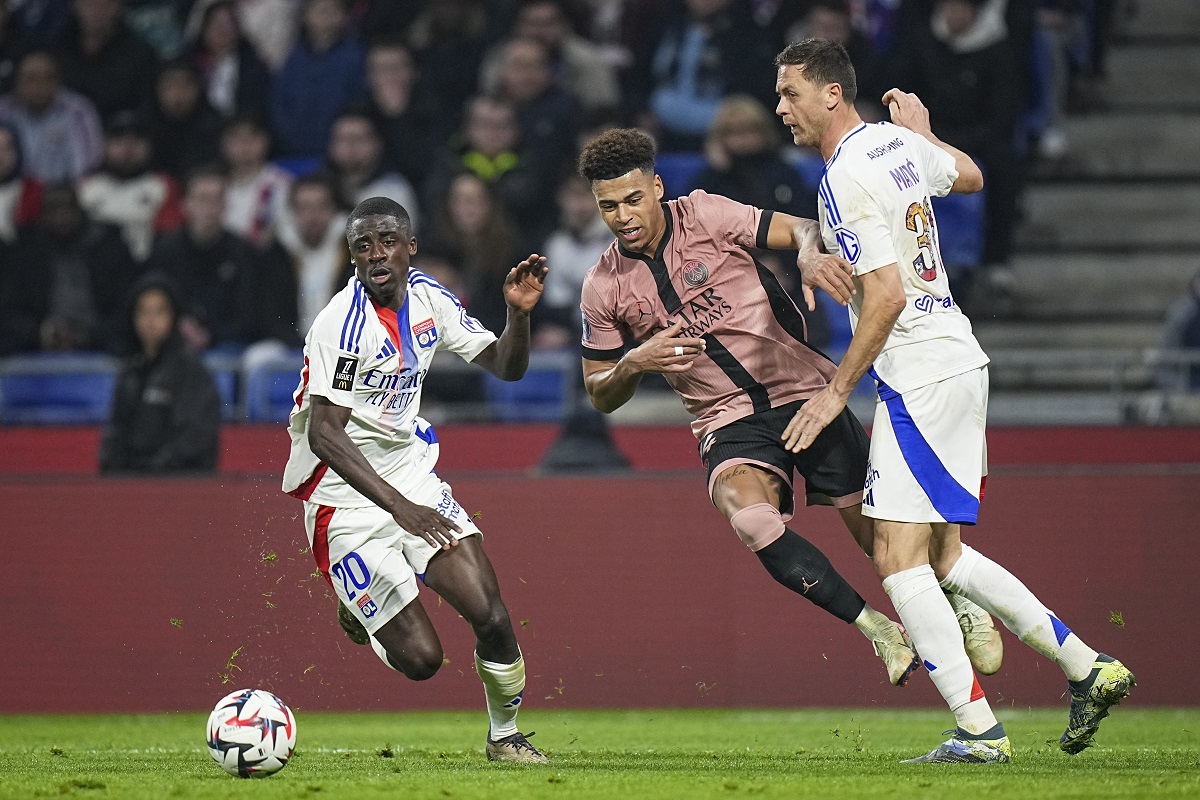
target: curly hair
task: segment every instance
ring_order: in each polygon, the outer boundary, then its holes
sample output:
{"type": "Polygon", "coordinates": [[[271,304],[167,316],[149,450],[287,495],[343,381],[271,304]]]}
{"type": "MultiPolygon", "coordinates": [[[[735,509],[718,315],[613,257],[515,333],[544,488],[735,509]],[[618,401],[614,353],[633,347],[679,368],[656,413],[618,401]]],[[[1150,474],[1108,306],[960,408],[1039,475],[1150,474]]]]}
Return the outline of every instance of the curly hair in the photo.
{"type": "Polygon", "coordinates": [[[619,177],[635,169],[651,175],[655,172],[656,143],[652,137],[637,129],[625,128],[621,129],[611,129],[601,134],[584,148],[578,159],[578,173],[588,181],[609,180],[619,177]]]}

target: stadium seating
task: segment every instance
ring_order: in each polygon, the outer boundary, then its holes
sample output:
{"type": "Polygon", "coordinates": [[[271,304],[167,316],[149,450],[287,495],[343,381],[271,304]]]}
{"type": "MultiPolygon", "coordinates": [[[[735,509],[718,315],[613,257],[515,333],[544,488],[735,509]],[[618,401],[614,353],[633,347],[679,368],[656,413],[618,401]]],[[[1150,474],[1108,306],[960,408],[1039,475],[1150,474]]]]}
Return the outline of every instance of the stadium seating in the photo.
{"type": "Polygon", "coordinates": [[[694,188],[693,179],[706,164],[703,154],[698,152],[670,152],[657,154],[655,162],[656,170],[663,181],[666,199],[671,199],[688,193],[694,188]]]}
{"type": "Polygon", "coordinates": [[[244,418],[250,422],[281,422],[286,421],[295,402],[294,396],[303,362],[302,351],[296,349],[261,360],[246,368],[244,375],[244,418]]]}
{"type": "Polygon", "coordinates": [[[0,361],[0,422],[7,424],[94,424],[106,422],[110,412],[118,368],[116,360],[106,355],[89,353],[75,353],[12,357],[0,361]]]}
{"type": "Polygon", "coordinates": [[[484,375],[484,388],[493,418],[500,421],[513,422],[555,421],[562,418],[566,400],[569,395],[567,383],[575,377],[573,369],[578,357],[566,350],[549,352],[535,352],[531,354],[529,368],[521,380],[513,382],[503,381],[489,374],[484,375]]]}

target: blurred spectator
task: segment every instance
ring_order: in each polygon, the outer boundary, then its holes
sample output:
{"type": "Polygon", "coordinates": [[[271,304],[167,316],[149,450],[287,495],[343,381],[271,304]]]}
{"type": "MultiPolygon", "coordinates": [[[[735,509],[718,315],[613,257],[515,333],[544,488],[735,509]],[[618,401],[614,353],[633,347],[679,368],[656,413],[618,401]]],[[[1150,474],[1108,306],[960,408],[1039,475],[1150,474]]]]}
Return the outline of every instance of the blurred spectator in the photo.
{"type": "Polygon", "coordinates": [[[116,228],[89,221],[70,184],[47,185],[43,193],[39,223],[20,237],[0,271],[0,353],[49,350],[101,349],[114,347],[122,322],[125,297],[136,273],[133,261],[116,228]]]}
{"type": "Polygon", "coordinates": [[[538,308],[534,344],[535,348],[554,349],[576,345],[579,340],[581,324],[579,307],[582,284],[587,271],[596,264],[600,256],[614,242],[614,236],[601,217],[589,183],[573,171],[561,183],[557,195],[560,223],[538,252],[547,257],[547,263],[554,265],[546,277],[543,296],[538,308]]]}
{"type": "Polygon", "coordinates": [[[502,290],[504,279],[518,258],[518,243],[514,234],[514,223],[497,200],[486,182],[473,172],[462,172],[450,182],[445,198],[434,215],[430,237],[435,249],[448,254],[461,265],[467,290],[463,303],[476,318],[491,330],[502,330],[508,317],[502,290]]]}
{"type": "Polygon", "coordinates": [[[331,178],[320,173],[298,178],[290,188],[288,222],[279,231],[280,243],[290,256],[294,288],[290,294],[294,299],[297,337],[304,338],[316,316],[336,293],[344,286],[353,272],[345,238],[346,214],[337,204],[337,192],[331,178]]]}
{"type": "Polygon", "coordinates": [[[208,103],[198,74],[186,61],[178,60],[164,65],[156,80],[153,101],[146,113],[153,143],[153,160],[156,168],[164,171],[179,179],[198,166],[211,163],[219,157],[219,143],[221,128],[221,118],[208,103]]]}
{"type": "Polygon", "coordinates": [[[162,275],[148,275],[136,286],[128,316],[137,348],[121,370],[114,392],[112,414],[104,430],[99,456],[100,471],[105,474],[124,473],[162,474],[188,472],[214,472],[217,464],[220,414],[220,399],[213,379],[199,359],[189,351],[179,331],[180,306],[172,286],[162,275]]]}
{"type": "Polygon", "coordinates": [[[206,6],[202,14],[197,36],[189,48],[188,59],[201,77],[208,104],[223,116],[229,117],[237,113],[264,113],[268,103],[270,76],[267,66],[242,34],[234,0],[219,0],[206,6]]]}
{"type": "Polygon", "coordinates": [[[362,46],[347,34],[346,0],[305,0],[302,15],[302,35],[278,73],[271,90],[271,113],[272,127],[281,154],[288,156],[319,156],[324,152],[334,120],[365,90],[364,57],[362,46]]]}
{"type": "MultiPolygon", "coordinates": [[[[1165,350],[1189,350],[1194,355],[1200,355],[1200,272],[1190,282],[1187,293],[1172,304],[1168,309],[1159,345],[1165,350]]],[[[1161,388],[1174,390],[1200,390],[1200,363],[1187,366],[1161,369],[1157,380],[1161,388]]]]}
{"type": "Polygon", "coordinates": [[[81,204],[92,219],[118,226],[134,259],[141,263],[149,257],[157,235],[175,230],[182,222],[182,206],[177,183],[170,175],[151,169],[152,148],[145,124],[135,112],[120,112],[108,125],[105,138],[105,158],[100,170],[84,179],[80,184],[79,193],[81,204]]]}
{"type": "Polygon", "coordinates": [[[0,121],[7,121],[16,129],[22,148],[26,173],[45,183],[77,180],[94,169],[101,162],[103,146],[101,123],[94,106],[83,96],[61,86],[56,60],[48,51],[34,50],[23,56],[18,66],[14,90],[0,98],[0,121]]]}
{"type": "Polygon", "coordinates": [[[887,116],[881,101],[882,94],[891,86],[883,86],[880,61],[867,37],[852,25],[850,0],[808,0],[799,6],[802,12],[796,19],[785,27],[785,36],[776,42],[778,50],[790,43],[809,38],[819,38],[837,42],[845,48],[855,69],[858,92],[855,106],[866,121],[879,121],[887,116]]]}
{"type": "Polygon", "coordinates": [[[415,54],[421,81],[429,95],[438,99],[441,113],[447,115],[445,130],[457,130],[468,98],[475,94],[483,54],[485,50],[488,25],[487,15],[482,0],[439,0],[426,3],[425,9],[413,22],[409,30],[409,40],[415,54]]]}
{"type": "Polygon", "coordinates": [[[660,129],[659,141],[662,151],[699,150],[721,99],[728,94],[743,93],[758,97],[765,103],[773,102],[773,84],[762,76],[773,74],[771,42],[752,19],[749,0],[685,0],[680,8],[673,10],[665,27],[649,52],[643,54],[630,76],[634,102],[649,110],[660,129]]]}
{"type": "MultiPolygon", "coordinates": [[[[298,25],[297,19],[301,0],[234,0],[240,30],[271,71],[278,70],[288,56],[295,42],[298,25]]],[[[199,34],[203,18],[209,5],[225,0],[196,0],[189,13],[183,37],[189,41],[195,41],[199,34]]]]}
{"type": "Polygon", "coordinates": [[[129,27],[143,40],[150,44],[160,59],[169,59],[178,56],[181,47],[183,27],[192,0],[128,0],[124,18],[129,27]]]}
{"type": "Polygon", "coordinates": [[[25,42],[18,28],[16,21],[12,16],[6,3],[0,1],[0,96],[12,90],[19,58],[25,47],[25,42]]]}
{"type": "Polygon", "coordinates": [[[130,29],[123,19],[124,0],[72,0],[73,19],[55,42],[61,67],[63,83],[89,98],[103,119],[123,110],[138,109],[149,95],[159,59],[153,48],[130,29]]]}
{"type": "Polygon", "coordinates": [[[1004,16],[1004,3],[997,0],[936,0],[930,25],[898,41],[896,62],[891,73],[896,86],[919,95],[929,110],[932,125],[940,138],[977,159],[986,177],[983,265],[996,293],[1004,292],[1010,279],[1006,266],[1010,258],[1022,169],[1014,144],[1017,119],[1027,104],[1020,83],[1012,78],[1017,71],[1004,16]]]}
{"type": "Polygon", "coordinates": [[[445,140],[452,129],[445,128],[447,114],[437,113],[419,87],[418,77],[413,56],[408,46],[398,39],[383,39],[372,44],[367,53],[368,110],[383,141],[385,163],[398,171],[420,189],[436,160],[437,142],[445,140]]]}
{"type": "Polygon", "coordinates": [[[523,146],[529,157],[545,163],[545,168],[553,175],[569,164],[573,151],[580,106],[573,96],[555,83],[546,48],[534,39],[513,39],[504,45],[500,57],[496,95],[512,103],[517,113],[523,146]]]}
{"type": "Polygon", "coordinates": [[[8,5],[17,30],[27,39],[38,42],[46,42],[54,39],[66,28],[71,19],[70,3],[64,0],[9,0],[8,5]]]}
{"type": "Polygon", "coordinates": [[[225,125],[221,139],[221,152],[229,172],[224,224],[227,229],[244,238],[256,248],[264,248],[274,241],[278,227],[286,213],[291,175],[266,159],[270,150],[270,135],[265,125],[259,118],[249,115],[240,115],[233,118],[225,125]]]}
{"type": "Polygon", "coordinates": [[[341,114],[334,123],[328,147],[327,165],[338,186],[342,206],[351,208],[367,198],[377,196],[387,197],[399,203],[408,211],[414,232],[420,230],[420,216],[415,192],[410,182],[398,173],[383,169],[383,144],[371,118],[364,112],[351,111],[341,114]]]}
{"type": "Polygon", "coordinates": [[[704,151],[707,164],[693,179],[694,186],[714,194],[719,194],[745,204],[812,219],[816,219],[816,187],[808,185],[797,170],[780,156],[779,123],[755,98],[747,95],[731,95],[721,102],[706,140],[704,151]]]}
{"type": "Polygon", "coordinates": [[[20,144],[15,127],[10,123],[0,121],[0,243],[11,245],[21,231],[36,222],[40,211],[42,184],[35,179],[23,175],[23,162],[20,144]]]}
{"type": "Polygon", "coordinates": [[[451,179],[465,169],[491,185],[494,195],[533,241],[540,241],[553,225],[554,206],[548,201],[554,186],[553,165],[545,159],[535,160],[528,155],[530,149],[522,146],[516,113],[511,103],[500,99],[480,96],[470,101],[460,137],[452,142],[452,148],[444,156],[438,170],[427,183],[427,197],[432,205],[438,204],[446,195],[451,179]]]}
{"type": "Polygon", "coordinates": [[[413,265],[422,272],[430,276],[457,297],[464,297],[469,289],[466,285],[462,269],[452,255],[433,245],[421,245],[413,265]]]}
{"type": "Polygon", "coordinates": [[[358,26],[363,35],[371,40],[376,35],[388,37],[401,37],[406,34],[409,28],[428,3],[424,0],[368,0],[355,5],[361,12],[358,18],[358,26]]]}
{"type": "Polygon", "coordinates": [[[202,351],[210,347],[236,347],[246,344],[258,335],[260,319],[252,299],[256,270],[264,269],[264,263],[255,260],[248,243],[224,229],[226,177],[219,169],[209,167],[196,170],[188,177],[184,194],[184,221],[182,227],[161,239],[154,249],[147,270],[167,274],[180,290],[180,329],[184,339],[193,350],[202,351]]]}
{"type": "MultiPolygon", "coordinates": [[[[551,77],[554,84],[568,91],[587,109],[616,107],[620,100],[617,76],[612,63],[598,46],[573,31],[562,0],[524,0],[520,3],[513,32],[514,39],[531,39],[542,45],[548,57],[551,77]]],[[[500,81],[500,63],[504,53],[504,47],[491,52],[483,67],[480,84],[485,93],[495,93],[500,81]]]]}

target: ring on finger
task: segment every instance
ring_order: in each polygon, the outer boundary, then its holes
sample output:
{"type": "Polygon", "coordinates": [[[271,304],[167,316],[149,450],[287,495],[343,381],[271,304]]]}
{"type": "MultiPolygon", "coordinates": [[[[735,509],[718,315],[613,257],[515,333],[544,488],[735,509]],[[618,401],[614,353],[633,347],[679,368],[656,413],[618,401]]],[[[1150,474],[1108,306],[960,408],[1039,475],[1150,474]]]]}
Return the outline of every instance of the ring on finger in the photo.
{"type": "Polygon", "coordinates": [[[677,345],[674,349],[674,355],[679,356],[683,356],[685,351],[683,347],[677,345]]]}

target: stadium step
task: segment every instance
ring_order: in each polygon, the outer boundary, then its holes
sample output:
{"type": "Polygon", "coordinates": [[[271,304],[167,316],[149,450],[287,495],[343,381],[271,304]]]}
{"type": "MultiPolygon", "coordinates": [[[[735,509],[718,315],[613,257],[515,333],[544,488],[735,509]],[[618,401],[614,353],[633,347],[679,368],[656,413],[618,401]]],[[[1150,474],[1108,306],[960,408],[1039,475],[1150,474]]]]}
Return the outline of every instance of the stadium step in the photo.
{"type": "Polygon", "coordinates": [[[1091,319],[1106,318],[1117,328],[1130,319],[1160,321],[1170,304],[1185,294],[1190,280],[1200,269],[1200,253],[1194,251],[1175,253],[1110,253],[1096,252],[1045,254],[1024,253],[1015,258],[1012,265],[1016,280],[1017,305],[1016,312],[1021,318],[1050,319],[1091,319]]]}
{"type": "Polygon", "coordinates": [[[1179,42],[1132,43],[1113,48],[1108,57],[1106,86],[1102,98],[1115,110],[1152,110],[1170,109],[1194,111],[1200,110],[1200,47],[1193,42],[1179,42]]]}
{"type": "Polygon", "coordinates": [[[1116,27],[1120,37],[1133,40],[1200,40],[1200,4],[1194,0],[1143,0],[1133,5],[1132,13],[1120,14],[1116,27]]]}
{"type": "Polygon", "coordinates": [[[1200,180],[1200,114],[1115,112],[1068,118],[1064,127],[1069,145],[1069,152],[1062,160],[1037,166],[1037,178],[1044,180],[1098,180],[1103,181],[1160,179],[1176,181],[1187,179],[1200,180]]]}
{"type": "Polygon", "coordinates": [[[1200,181],[1177,183],[1132,182],[1128,183],[1041,183],[1028,186],[1024,199],[1024,221],[1017,233],[1016,247],[1026,251],[1110,250],[1114,251],[1175,250],[1198,249],[1200,244],[1200,181]]]}
{"type": "Polygon", "coordinates": [[[986,352],[990,353],[1004,349],[1035,349],[1052,343],[1054,347],[1075,349],[1092,347],[1101,348],[1142,348],[1156,346],[1161,333],[1161,323],[1157,320],[1127,321],[1115,322],[1110,318],[1094,320],[1024,320],[1018,321],[996,320],[972,321],[974,333],[986,352]]]}

